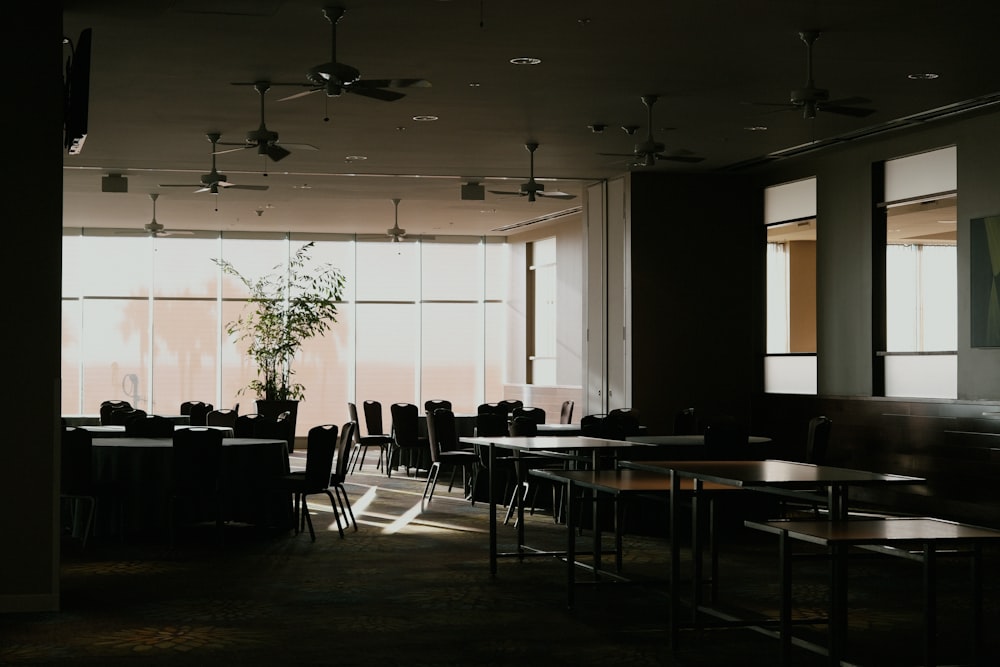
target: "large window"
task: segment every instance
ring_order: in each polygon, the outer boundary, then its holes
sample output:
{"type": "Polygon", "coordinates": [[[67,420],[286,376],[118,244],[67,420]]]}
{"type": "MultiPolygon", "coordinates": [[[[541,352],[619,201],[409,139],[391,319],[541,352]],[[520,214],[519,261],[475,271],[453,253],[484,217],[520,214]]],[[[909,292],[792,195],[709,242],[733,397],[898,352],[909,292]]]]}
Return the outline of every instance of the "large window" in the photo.
{"type": "Polygon", "coordinates": [[[339,267],[348,279],[337,322],[324,337],[307,341],[293,367],[297,380],[306,386],[306,399],[299,408],[299,436],[315,424],[347,421],[347,401],[381,400],[387,414],[391,402],[421,403],[428,398],[448,398],[459,412],[474,412],[476,404],[502,398],[505,361],[503,306],[506,299],[507,253],[502,239],[458,238],[439,241],[417,240],[395,243],[349,235],[303,238],[292,235],[216,235],[179,238],[124,237],[111,232],[67,230],[64,235],[62,414],[96,414],[103,399],[125,399],[141,409],[161,414],[175,414],[183,400],[204,400],[225,408],[239,402],[241,413],[254,411],[254,397],[237,393],[253,376],[255,368],[225,333],[224,324],[238,317],[246,295],[241,283],[221,273],[213,258],[228,258],[249,278],[270,272],[306,241],[316,242],[312,257],[339,267]]]}
{"type": "Polygon", "coordinates": [[[885,317],[884,332],[877,332],[876,339],[883,337],[879,357],[882,361],[883,391],[885,396],[943,398],[957,398],[957,211],[955,149],[949,148],[890,161],[885,164],[885,201],[880,208],[885,214],[884,277],[885,317]]]}
{"type": "Polygon", "coordinates": [[[816,369],[816,223],[815,178],[766,188],[765,194],[766,254],[766,326],[765,391],[773,393],[790,393],[813,394],[817,392],[816,369]]]}
{"type": "Polygon", "coordinates": [[[557,247],[555,238],[548,238],[528,243],[528,262],[529,319],[528,384],[557,385],[557,360],[556,356],[557,338],[557,307],[556,303],[557,285],[557,247]]]}

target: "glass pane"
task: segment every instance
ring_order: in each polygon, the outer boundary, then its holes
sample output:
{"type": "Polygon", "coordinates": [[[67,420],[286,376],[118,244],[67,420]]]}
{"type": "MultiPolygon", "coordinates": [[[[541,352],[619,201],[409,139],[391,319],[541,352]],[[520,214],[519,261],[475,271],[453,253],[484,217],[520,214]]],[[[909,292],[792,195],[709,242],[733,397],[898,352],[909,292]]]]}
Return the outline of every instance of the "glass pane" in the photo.
{"type": "Polygon", "coordinates": [[[485,299],[490,300],[505,300],[507,296],[508,276],[508,266],[509,258],[508,247],[506,243],[487,241],[484,245],[485,269],[485,299]]]}
{"type": "Polygon", "coordinates": [[[157,414],[168,415],[178,414],[181,402],[188,400],[200,400],[218,405],[216,397],[216,383],[219,340],[218,335],[218,310],[216,301],[205,301],[158,299],[153,302],[154,343],[152,397],[151,411],[157,414]]]}
{"type": "Polygon", "coordinates": [[[220,243],[219,239],[205,238],[165,237],[156,239],[153,260],[153,275],[154,297],[207,297],[214,298],[218,292],[219,268],[211,259],[220,256],[220,243]]]}
{"type": "Polygon", "coordinates": [[[503,398],[503,388],[505,377],[507,341],[506,336],[506,317],[507,307],[505,303],[486,303],[485,308],[485,328],[484,343],[485,347],[484,362],[484,373],[483,402],[497,402],[503,398]]]}
{"type": "Polygon", "coordinates": [[[894,355],[885,357],[885,395],[895,397],[911,397],[957,399],[957,354],[954,355],[894,355]]]}
{"type": "Polygon", "coordinates": [[[357,281],[356,298],[361,301],[417,301],[420,297],[419,243],[405,242],[396,243],[377,241],[360,241],[356,243],[357,259],[357,281]]]}
{"type": "Polygon", "coordinates": [[[816,219],[767,226],[767,340],[766,351],[770,354],[793,353],[816,353],[816,219]]]}
{"type": "MultiPolygon", "coordinates": [[[[389,426],[388,409],[390,404],[396,402],[417,403],[417,382],[420,328],[420,313],[417,304],[358,304],[356,311],[356,402],[359,406],[366,400],[379,400],[385,412],[384,420],[385,428],[389,426]]],[[[403,246],[409,244],[391,244],[403,246]]]]}
{"type": "Polygon", "coordinates": [[[556,366],[556,359],[552,358],[536,358],[531,361],[532,365],[532,384],[539,385],[548,385],[552,386],[557,384],[556,366]]]}
{"type": "Polygon", "coordinates": [[[887,211],[886,281],[887,352],[932,351],[951,351],[957,349],[957,213],[955,196],[892,207],[887,211]]]}
{"type": "MultiPolygon", "coordinates": [[[[280,271],[287,263],[289,249],[288,242],[283,239],[260,239],[232,238],[225,236],[222,242],[221,258],[231,262],[238,272],[252,282],[263,276],[280,271]]],[[[223,277],[223,298],[246,298],[247,290],[237,278],[227,275],[223,277]]]]}
{"type": "Polygon", "coordinates": [[[80,292],[86,296],[103,296],[144,297],[149,295],[151,278],[152,240],[144,236],[84,236],[81,252],[80,292]]]}
{"type": "Polygon", "coordinates": [[[149,303],[147,299],[90,299],[83,301],[83,318],[84,326],[82,338],[83,380],[83,392],[82,413],[98,415],[101,402],[105,400],[128,400],[135,408],[148,409],[147,393],[149,382],[149,303]]]}
{"type": "Polygon", "coordinates": [[[81,414],[82,410],[80,403],[80,365],[82,358],[82,331],[81,322],[82,302],[78,300],[62,300],[61,389],[61,415],[68,415],[81,414]]]}
{"type": "Polygon", "coordinates": [[[481,249],[478,243],[443,243],[427,242],[420,245],[422,253],[421,262],[422,271],[421,284],[421,300],[462,300],[475,301],[481,298],[483,282],[483,268],[481,260],[481,249]]]}
{"type": "MultiPolygon", "coordinates": [[[[255,366],[245,353],[247,345],[242,342],[234,344],[223,328],[220,335],[222,339],[220,389],[219,407],[231,408],[238,402],[240,415],[256,412],[254,401],[256,396],[251,393],[241,393],[242,389],[251,381],[257,377],[255,366]]],[[[238,318],[246,303],[239,301],[223,301],[221,321],[224,325],[238,318]]]]}
{"type": "Polygon", "coordinates": [[[83,294],[82,290],[84,284],[81,265],[82,261],[82,238],[78,232],[70,233],[64,231],[62,243],[62,297],[77,297],[83,294]]]}
{"type": "Polygon", "coordinates": [[[482,380],[480,359],[482,351],[483,334],[481,316],[482,310],[480,304],[446,304],[424,303],[422,315],[421,392],[420,401],[431,399],[446,399],[452,401],[454,411],[459,414],[475,414],[476,408],[480,403],[482,380]]]}
{"type": "MultiPolygon", "coordinates": [[[[353,360],[353,355],[350,346],[350,333],[353,326],[352,309],[342,305],[338,310],[337,322],[322,336],[304,342],[301,352],[292,367],[295,373],[293,380],[305,386],[305,399],[299,404],[296,428],[299,436],[305,436],[311,427],[322,424],[333,423],[340,426],[350,419],[346,403],[350,400],[353,360]]],[[[364,432],[363,422],[360,426],[364,432]]]]}
{"type": "Polygon", "coordinates": [[[817,358],[813,356],[779,356],[777,357],[765,357],[765,392],[772,393],[805,394],[817,394],[817,358]]]}

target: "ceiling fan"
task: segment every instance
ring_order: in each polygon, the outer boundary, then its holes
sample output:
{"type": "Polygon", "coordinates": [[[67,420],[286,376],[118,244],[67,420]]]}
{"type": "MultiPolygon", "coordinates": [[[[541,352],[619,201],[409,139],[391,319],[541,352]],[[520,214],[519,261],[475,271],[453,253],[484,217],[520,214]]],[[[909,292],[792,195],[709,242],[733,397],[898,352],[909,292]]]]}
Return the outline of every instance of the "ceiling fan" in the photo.
{"type": "Polygon", "coordinates": [[[217,133],[210,133],[206,135],[212,146],[212,166],[210,172],[201,176],[201,184],[160,184],[160,187],[171,187],[198,188],[193,192],[198,193],[208,192],[217,196],[222,189],[267,190],[269,186],[265,185],[239,185],[228,182],[226,175],[218,173],[216,166],[217,145],[221,135],[217,133]]]}
{"type": "Polygon", "coordinates": [[[321,91],[325,92],[327,97],[337,97],[346,92],[384,101],[395,101],[406,95],[388,88],[430,87],[431,83],[423,79],[362,79],[359,70],[354,67],[337,61],[336,48],[337,41],[336,26],[345,13],[344,7],[328,6],[323,9],[323,14],[331,25],[331,58],[329,62],[317,65],[309,69],[306,74],[309,83],[274,83],[281,86],[304,86],[310,89],[279,99],[278,101],[290,100],[321,91]]]}
{"type": "Polygon", "coordinates": [[[504,191],[490,190],[491,194],[503,195],[522,196],[526,196],[528,201],[532,202],[536,201],[536,196],[563,199],[574,199],[575,195],[559,191],[545,191],[543,184],[537,182],[534,177],[534,170],[533,163],[534,153],[538,146],[538,142],[530,142],[525,144],[525,148],[530,152],[530,164],[529,179],[526,183],[522,183],[518,191],[504,191]]]}
{"type": "Polygon", "coordinates": [[[122,235],[128,235],[158,237],[163,236],[192,235],[192,231],[182,231],[168,230],[160,223],[156,219],[156,203],[159,193],[150,193],[149,196],[152,202],[152,206],[153,210],[150,222],[146,223],[141,230],[120,230],[115,234],[122,235]]]}
{"type": "Polygon", "coordinates": [[[398,207],[400,200],[399,198],[393,198],[392,201],[395,208],[395,216],[394,227],[387,229],[387,234],[391,239],[392,242],[401,242],[406,235],[406,230],[399,227],[398,222],[398,207]]]}
{"type": "Polygon", "coordinates": [[[783,107],[788,110],[802,110],[804,119],[815,119],[817,112],[823,112],[855,117],[865,117],[875,112],[874,109],[856,106],[870,104],[871,100],[860,97],[854,97],[835,100],[829,100],[829,91],[816,87],[813,79],[812,56],[813,45],[821,32],[814,30],[806,30],[798,33],[801,40],[805,43],[807,51],[806,57],[807,71],[807,76],[805,84],[802,88],[792,90],[790,94],[790,101],[786,103],[753,103],[759,106],[772,106],[783,107]]]}
{"type": "Polygon", "coordinates": [[[647,111],[647,135],[644,141],[636,144],[631,154],[613,153],[601,153],[601,155],[631,157],[635,159],[632,166],[643,167],[650,167],[655,166],[657,160],[661,160],[690,163],[702,162],[705,158],[691,154],[687,151],[679,151],[668,154],[664,153],[665,147],[663,143],[655,141],[653,134],[653,107],[658,99],[658,95],[646,94],[640,98],[647,111]]]}
{"type": "Polygon", "coordinates": [[[264,98],[271,85],[269,81],[257,81],[253,82],[234,82],[233,85],[252,85],[258,93],[260,98],[260,127],[247,133],[245,142],[241,144],[218,142],[219,145],[239,146],[235,148],[213,152],[219,154],[254,148],[256,148],[258,153],[276,162],[280,161],[290,154],[289,148],[293,148],[309,150],[319,150],[316,146],[308,144],[278,144],[279,137],[278,133],[268,130],[265,123],[264,98]]]}

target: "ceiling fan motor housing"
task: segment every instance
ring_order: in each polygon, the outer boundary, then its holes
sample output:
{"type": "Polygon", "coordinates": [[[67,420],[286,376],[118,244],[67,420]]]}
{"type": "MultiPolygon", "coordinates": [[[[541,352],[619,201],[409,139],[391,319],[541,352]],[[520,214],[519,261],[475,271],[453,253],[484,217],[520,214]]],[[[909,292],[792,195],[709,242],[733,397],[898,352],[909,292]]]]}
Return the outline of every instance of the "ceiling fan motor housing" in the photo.
{"type": "Polygon", "coordinates": [[[323,86],[330,82],[341,86],[347,86],[354,83],[360,79],[360,71],[354,67],[341,63],[331,62],[316,66],[310,69],[307,74],[307,78],[313,83],[319,86],[323,86]]]}
{"type": "Polygon", "coordinates": [[[790,99],[791,103],[798,105],[806,104],[812,102],[821,102],[829,100],[829,91],[825,89],[820,89],[813,87],[804,87],[806,88],[796,89],[791,91],[790,99]]]}

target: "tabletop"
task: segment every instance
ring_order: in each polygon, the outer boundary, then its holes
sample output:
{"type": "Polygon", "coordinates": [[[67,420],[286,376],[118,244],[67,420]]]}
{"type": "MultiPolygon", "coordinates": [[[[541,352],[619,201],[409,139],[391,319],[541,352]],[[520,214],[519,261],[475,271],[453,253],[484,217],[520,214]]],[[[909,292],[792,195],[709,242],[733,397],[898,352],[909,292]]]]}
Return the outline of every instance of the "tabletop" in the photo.
{"type": "MultiPolygon", "coordinates": [[[[161,448],[172,448],[173,444],[172,438],[110,437],[112,438],[97,437],[93,439],[93,447],[142,448],[156,449],[161,448]]],[[[242,446],[272,444],[283,444],[287,445],[287,441],[282,439],[260,438],[227,438],[223,437],[222,446],[242,446]]]]}
{"type": "MultiPolygon", "coordinates": [[[[640,443],[654,445],[705,445],[705,435],[697,434],[688,434],[686,435],[644,435],[628,436],[627,440],[640,443]]],[[[748,444],[763,444],[772,442],[771,437],[750,435],[748,438],[748,444]]]]}
{"type": "Polygon", "coordinates": [[[810,464],[798,462],[768,459],[760,461],[620,461],[619,467],[667,473],[674,470],[679,476],[695,478],[727,485],[745,487],[778,486],[794,489],[810,489],[823,484],[878,485],[896,483],[924,483],[923,478],[810,464]]]}
{"type": "Polygon", "coordinates": [[[498,437],[461,437],[460,441],[467,444],[499,447],[519,451],[591,449],[619,448],[640,445],[640,443],[584,436],[566,436],[522,437],[500,436],[498,437]]]}
{"type": "MultiPolygon", "coordinates": [[[[638,470],[566,470],[532,469],[529,474],[559,483],[571,483],[582,487],[613,494],[644,492],[671,491],[671,479],[661,472],[638,470]]],[[[681,479],[682,490],[693,490],[694,482],[690,479],[681,479]]],[[[707,490],[734,490],[733,486],[710,484],[707,490]]]]}
{"type": "Polygon", "coordinates": [[[798,539],[822,545],[841,543],[856,545],[874,544],[879,545],[896,542],[916,542],[939,541],[954,542],[992,540],[1000,539],[1000,531],[993,529],[928,517],[889,517],[891,518],[857,519],[841,522],[813,520],[746,522],[749,527],[776,533],[786,531],[798,539]]]}
{"type": "MultiPolygon", "coordinates": [[[[126,431],[126,427],[122,425],[84,425],[77,427],[92,433],[94,437],[101,438],[115,438],[128,437],[126,431]]],[[[174,431],[191,428],[207,428],[211,429],[222,430],[225,438],[234,436],[234,429],[226,426],[210,426],[192,427],[188,425],[178,424],[174,424],[174,431]]]]}

